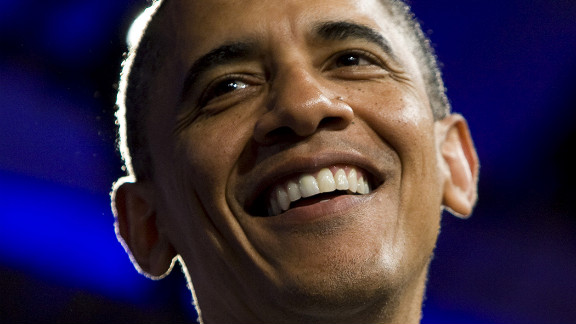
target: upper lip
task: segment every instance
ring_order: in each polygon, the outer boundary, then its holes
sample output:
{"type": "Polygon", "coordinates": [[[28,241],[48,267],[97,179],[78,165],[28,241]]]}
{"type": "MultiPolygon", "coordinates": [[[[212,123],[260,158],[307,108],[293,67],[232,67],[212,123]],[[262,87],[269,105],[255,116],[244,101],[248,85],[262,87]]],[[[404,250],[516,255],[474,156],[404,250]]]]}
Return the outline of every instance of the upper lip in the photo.
{"type": "MultiPolygon", "coordinates": [[[[239,200],[243,206],[245,210],[249,212],[254,210],[254,204],[263,197],[267,198],[267,194],[274,185],[294,175],[303,173],[319,171],[322,167],[328,167],[336,165],[345,165],[357,167],[365,171],[372,180],[375,187],[384,182],[385,178],[385,171],[376,167],[375,162],[358,152],[322,151],[303,155],[285,154],[279,154],[268,158],[272,161],[263,161],[255,168],[250,173],[252,179],[247,179],[241,187],[239,200]]],[[[265,210],[266,206],[262,206],[265,210]]]]}

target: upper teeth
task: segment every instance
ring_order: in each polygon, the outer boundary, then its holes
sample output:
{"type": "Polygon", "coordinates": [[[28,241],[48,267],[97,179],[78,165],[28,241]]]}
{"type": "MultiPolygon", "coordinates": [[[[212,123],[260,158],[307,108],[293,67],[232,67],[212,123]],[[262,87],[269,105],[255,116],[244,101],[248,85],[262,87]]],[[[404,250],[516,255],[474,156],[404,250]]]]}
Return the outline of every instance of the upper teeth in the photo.
{"type": "Polygon", "coordinates": [[[298,200],[302,198],[307,198],[322,193],[332,192],[336,190],[347,190],[353,193],[367,194],[371,191],[368,182],[364,178],[362,172],[353,167],[332,167],[321,169],[317,174],[305,173],[300,175],[274,187],[270,195],[268,209],[269,215],[274,216],[290,208],[290,203],[298,200]]]}

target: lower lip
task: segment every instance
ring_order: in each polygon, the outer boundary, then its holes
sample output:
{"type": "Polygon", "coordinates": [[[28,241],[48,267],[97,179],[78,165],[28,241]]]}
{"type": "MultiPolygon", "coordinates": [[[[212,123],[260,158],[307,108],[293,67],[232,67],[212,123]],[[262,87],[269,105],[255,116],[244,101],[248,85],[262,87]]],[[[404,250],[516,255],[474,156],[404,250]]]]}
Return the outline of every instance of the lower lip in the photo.
{"type": "Polygon", "coordinates": [[[347,195],[341,196],[328,200],[319,202],[311,205],[293,208],[279,215],[267,218],[271,220],[276,218],[283,226],[294,226],[304,224],[315,223],[340,217],[351,214],[351,213],[359,210],[361,206],[369,201],[374,197],[371,193],[367,195],[347,195]]]}

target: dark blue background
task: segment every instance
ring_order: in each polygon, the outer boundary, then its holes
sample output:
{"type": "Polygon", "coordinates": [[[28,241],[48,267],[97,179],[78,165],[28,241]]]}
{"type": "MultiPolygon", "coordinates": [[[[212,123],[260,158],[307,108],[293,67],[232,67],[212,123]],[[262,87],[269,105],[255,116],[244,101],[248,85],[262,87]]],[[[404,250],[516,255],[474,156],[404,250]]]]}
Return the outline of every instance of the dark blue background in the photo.
{"type": "MultiPolygon", "coordinates": [[[[147,4],[140,0],[86,0],[64,1],[0,0],[0,322],[125,323],[193,322],[195,316],[179,269],[164,281],[152,282],[137,274],[114,235],[109,202],[110,185],[122,173],[119,155],[115,150],[114,93],[130,20],[147,4]]],[[[575,170],[576,125],[576,2],[572,0],[469,0],[412,0],[413,7],[436,46],[454,110],[467,116],[481,160],[480,200],[472,219],[460,220],[445,214],[424,308],[423,323],[576,323],[576,174],[575,170]]]]}

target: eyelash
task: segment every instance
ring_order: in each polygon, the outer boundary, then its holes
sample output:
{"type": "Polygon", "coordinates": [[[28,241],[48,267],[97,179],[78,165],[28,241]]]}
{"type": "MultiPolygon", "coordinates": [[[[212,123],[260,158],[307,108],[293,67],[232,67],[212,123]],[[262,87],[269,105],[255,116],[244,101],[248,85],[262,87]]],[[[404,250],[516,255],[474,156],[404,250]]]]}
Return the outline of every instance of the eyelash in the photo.
{"type": "MultiPolygon", "coordinates": [[[[254,80],[250,81],[248,77],[243,74],[230,74],[217,79],[210,83],[206,90],[200,95],[199,106],[203,107],[210,103],[210,101],[228,94],[257,84],[254,80]],[[245,84],[239,88],[235,86],[231,89],[223,89],[223,87],[240,83],[245,84]]],[[[338,69],[350,67],[377,66],[381,68],[385,67],[384,63],[374,55],[364,50],[348,50],[336,53],[328,60],[327,69],[338,69]],[[349,59],[354,56],[358,61],[365,60],[368,64],[337,65],[340,63],[347,63],[345,62],[337,62],[341,59],[349,59]]]]}

